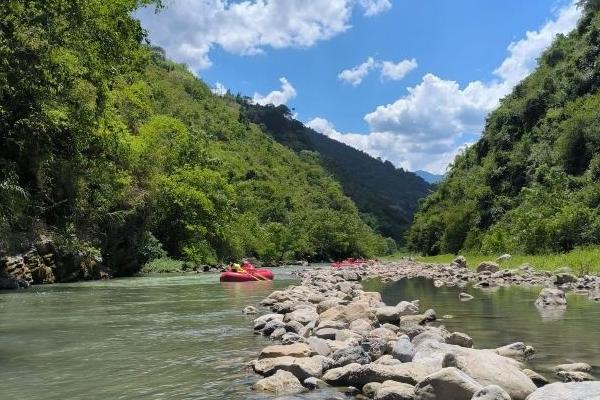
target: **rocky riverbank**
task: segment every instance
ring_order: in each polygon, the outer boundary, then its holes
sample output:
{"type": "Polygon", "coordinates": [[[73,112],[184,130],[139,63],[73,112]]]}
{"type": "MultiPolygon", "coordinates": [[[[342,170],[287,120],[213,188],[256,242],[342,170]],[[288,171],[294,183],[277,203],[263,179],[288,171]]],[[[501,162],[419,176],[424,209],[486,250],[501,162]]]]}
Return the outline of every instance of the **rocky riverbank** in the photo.
{"type": "Polygon", "coordinates": [[[271,294],[260,303],[273,312],[254,319],[254,331],[279,342],[263,349],[251,365],[255,372],[264,377],[254,385],[254,389],[278,395],[290,395],[325,387],[336,387],[344,396],[351,395],[358,399],[372,398],[380,400],[498,400],[583,399],[600,398],[600,384],[590,375],[591,367],[584,363],[558,365],[554,370],[559,382],[550,384],[548,379],[526,368],[523,362],[536,351],[522,342],[493,349],[479,349],[466,333],[449,331],[437,321],[435,310],[423,310],[418,300],[391,305],[384,304],[378,292],[364,292],[360,283],[361,279],[376,278],[388,280],[416,277],[432,278],[439,285],[465,285],[470,282],[482,287],[492,287],[513,284],[540,284],[553,287],[544,290],[536,303],[537,307],[558,308],[565,306],[563,288],[594,291],[598,288],[596,277],[580,278],[567,282],[557,281],[557,276],[524,268],[514,272],[488,266],[472,271],[457,263],[450,266],[426,265],[407,262],[366,265],[351,271],[315,270],[301,272],[301,284],[271,294]]]}

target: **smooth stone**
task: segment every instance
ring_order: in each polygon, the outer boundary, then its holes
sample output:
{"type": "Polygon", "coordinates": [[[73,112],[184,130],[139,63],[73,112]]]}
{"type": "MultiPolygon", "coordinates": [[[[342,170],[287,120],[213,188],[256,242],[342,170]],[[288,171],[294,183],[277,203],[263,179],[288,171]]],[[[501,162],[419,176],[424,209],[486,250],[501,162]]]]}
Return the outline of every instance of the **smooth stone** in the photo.
{"type": "Polygon", "coordinates": [[[309,377],[315,377],[320,378],[323,374],[323,367],[321,359],[313,357],[307,357],[297,358],[286,356],[284,357],[268,358],[257,360],[253,365],[254,371],[260,375],[267,376],[273,375],[276,371],[283,370],[291,373],[301,381],[309,377]]]}
{"type": "Polygon", "coordinates": [[[522,360],[528,359],[534,355],[535,351],[533,347],[525,345],[523,342],[518,342],[503,346],[496,349],[495,350],[496,353],[502,356],[522,360]]]}
{"type": "Polygon", "coordinates": [[[314,352],[322,356],[329,356],[332,352],[332,350],[327,341],[323,339],[315,337],[310,337],[307,339],[307,343],[314,352]]]}
{"type": "Polygon", "coordinates": [[[567,303],[565,294],[562,290],[554,288],[543,288],[535,302],[535,305],[540,308],[551,307],[566,307],[567,303]]]}
{"type": "Polygon", "coordinates": [[[308,377],[310,378],[306,378],[303,382],[303,385],[310,390],[323,389],[329,387],[325,382],[320,379],[313,377],[308,377]]]}
{"type": "Polygon", "coordinates": [[[511,400],[510,396],[505,390],[500,387],[496,385],[489,385],[478,391],[474,394],[471,400],[511,400]]]}
{"type": "Polygon", "coordinates": [[[294,311],[285,315],[284,321],[296,321],[304,325],[308,324],[309,322],[318,320],[319,316],[315,309],[307,308],[303,308],[294,311]]]}
{"type": "Polygon", "coordinates": [[[257,314],[258,312],[258,310],[253,306],[247,306],[241,311],[245,314],[248,315],[257,314]]]}
{"type": "Polygon", "coordinates": [[[381,323],[394,323],[400,321],[400,313],[397,307],[390,306],[386,306],[375,309],[375,313],[378,321],[381,323]]]}
{"type": "Polygon", "coordinates": [[[307,391],[297,378],[290,372],[279,370],[274,375],[260,380],[253,385],[253,389],[257,391],[271,393],[275,395],[288,395],[301,393],[307,391]]]}
{"type": "Polygon", "coordinates": [[[470,400],[476,392],[483,388],[480,384],[468,375],[456,368],[444,368],[426,377],[415,385],[415,400],[470,400]]]}
{"type": "Polygon", "coordinates": [[[432,372],[432,369],[425,365],[414,363],[405,363],[395,366],[390,366],[374,364],[361,365],[359,364],[350,364],[340,368],[329,369],[324,375],[322,379],[329,384],[336,386],[344,386],[353,385],[361,387],[371,382],[378,382],[382,383],[388,380],[390,380],[413,385],[432,372]]]}
{"type": "Polygon", "coordinates": [[[320,320],[342,321],[348,323],[358,319],[363,319],[371,321],[376,320],[375,314],[371,308],[371,306],[364,302],[356,301],[345,306],[341,305],[335,306],[327,310],[320,314],[320,320]]]}
{"type": "Polygon", "coordinates": [[[600,400],[600,381],[595,381],[593,382],[582,382],[560,383],[553,383],[538,389],[526,399],[529,400],[600,400]]]}
{"type": "Polygon", "coordinates": [[[367,364],[371,362],[371,360],[369,356],[362,347],[358,346],[349,348],[338,350],[333,353],[331,357],[334,361],[334,368],[342,367],[346,365],[354,363],[363,364],[367,364]]]}
{"type": "Polygon", "coordinates": [[[461,292],[459,295],[459,299],[462,301],[469,301],[475,298],[471,295],[467,293],[461,292]]]}
{"type": "Polygon", "coordinates": [[[260,330],[264,328],[267,323],[273,320],[278,320],[282,322],[284,317],[282,314],[267,314],[254,319],[253,324],[253,329],[256,330],[260,330]]]}
{"type": "Polygon", "coordinates": [[[415,353],[415,349],[408,336],[407,335],[403,335],[396,341],[391,352],[393,357],[398,360],[402,362],[411,362],[413,359],[415,353]]]}
{"type": "Polygon", "coordinates": [[[484,272],[488,272],[492,273],[500,271],[500,267],[497,263],[489,261],[485,261],[481,263],[480,263],[476,269],[476,272],[479,273],[484,272]]]}
{"type": "Polygon", "coordinates": [[[472,348],[473,346],[473,339],[469,336],[463,333],[459,332],[453,332],[447,337],[446,338],[446,343],[456,345],[462,347],[468,348],[472,348]]]}
{"type": "Polygon", "coordinates": [[[371,382],[366,384],[365,384],[362,389],[362,393],[366,396],[370,398],[373,398],[379,389],[383,384],[384,383],[376,382],[371,382]]]}
{"type": "Polygon", "coordinates": [[[315,354],[311,347],[306,344],[302,343],[296,343],[289,345],[275,345],[266,347],[260,352],[259,359],[268,358],[273,358],[286,356],[297,357],[309,357],[315,354]]]}
{"type": "Polygon", "coordinates": [[[418,305],[413,302],[403,301],[399,303],[398,303],[396,307],[400,316],[415,315],[419,313],[419,309],[418,305]]]}
{"type": "Polygon", "coordinates": [[[564,382],[576,382],[591,381],[595,380],[593,376],[587,372],[577,371],[560,371],[555,374],[564,382]]]}
{"type": "Polygon", "coordinates": [[[528,369],[522,369],[523,373],[529,377],[538,388],[546,385],[550,383],[548,379],[536,372],[532,370],[528,369]]]}
{"type": "Polygon", "coordinates": [[[553,371],[557,373],[561,371],[576,372],[585,372],[590,373],[592,370],[592,366],[586,363],[569,363],[567,364],[561,364],[556,366],[552,368],[553,371]]]}
{"type": "Polygon", "coordinates": [[[382,385],[376,392],[374,399],[377,400],[413,400],[415,394],[413,385],[392,381],[385,381],[382,385]]]}
{"type": "Polygon", "coordinates": [[[319,328],[321,329],[317,329],[314,333],[317,338],[334,340],[339,330],[334,328],[319,328]]]}

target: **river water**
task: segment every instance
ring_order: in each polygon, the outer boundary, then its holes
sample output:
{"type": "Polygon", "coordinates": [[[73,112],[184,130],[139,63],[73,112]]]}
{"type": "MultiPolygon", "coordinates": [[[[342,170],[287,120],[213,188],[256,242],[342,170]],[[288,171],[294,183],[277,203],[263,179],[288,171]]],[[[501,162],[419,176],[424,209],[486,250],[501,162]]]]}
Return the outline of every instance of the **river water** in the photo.
{"type": "MultiPolygon", "coordinates": [[[[240,312],[244,306],[257,303],[273,290],[287,286],[295,281],[287,268],[276,271],[276,281],[239,284],[220,284],[215,274],[129,278],[106,281],[38,286],[24,291],[0,292],[0,398],[13,400],[120,399],[259,399],[269,398],[251,392],[250,387],[258,378],[242,366],[270,341],[251,333],[251,319],[240,312]]],[[[449,329],[469,333],[474,339],[477,347],[494,347],[520,340],[536,347],[538,353],[530,366],[545,373],[549,366],[571,360],[600,365],[600,304],[595,304],[582,297],[570,296],[568,311],[563,315],[540,315],[533,305],[538,289],[503,288],[492,294],[470,289],[477,299],[464,303],[458,301],[458,288],[435,289],[429,281],[413,280],[384,285],[378,282],[366,282],[367,288],[380,291],[388,304],[419,298],[423,309],[433,307],[439,315],[452,314],[454,318],[443,321],[449,329]]],[[[307,394],[304,398],[325,399],[331,392],[307,394]]]]}

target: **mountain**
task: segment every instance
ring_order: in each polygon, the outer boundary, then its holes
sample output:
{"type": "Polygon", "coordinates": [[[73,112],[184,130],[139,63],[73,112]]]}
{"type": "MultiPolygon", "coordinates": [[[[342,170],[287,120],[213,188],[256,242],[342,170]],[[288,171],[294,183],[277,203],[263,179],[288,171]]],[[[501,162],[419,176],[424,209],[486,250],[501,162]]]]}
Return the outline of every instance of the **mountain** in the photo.
{"type": "Polygon", "coordinates": [[[434,174],[430,173],[430,172],[422,170],[418,170],[414,172],[416,175],[420,177],[427,182],[431,184],[436,184],[440,182],[444,177],[444,175],[434,174]]]}
{"type": "Polygon", "coordinates": [[[418,207],[418,202],[430,192],[430,185],[415,174],[396,167],[390,162],[376,159],[361,151],[332,139],[307,127],[302,123],[294,119],[290,110],[284,105],[276,107],[272,105],[263,106],[254,104],[247,98],[237,96],[236,100],[240,105],[244,120],[257,124],[278,142],[293,150],[303,157],[314,157],[341,184],[345,194],[355,202],[363,218],[373,228],[384,236],[393,238],[397,243],[403,243],[405,231],[409,226],[418,207]]]}
{"type": "Polygon", "coordinates": [[[576,247],[600,244],[600,1],[581,1],[585,11],[575,30],[567,36],[559,35],[551,47],[544,52],[535,71],[514,88],[513,92],[501,101],[501,105],[487,119],[484,133],[479,141],[456,159],[447,177],[422,204],[408,236],[410,248],[426,254],[455,253],[465,249],[485,253],[540,253],[568,251],[576,247]]]}
{"type": "Polygon", "coordinates": [[[0,3],[0,59],[4,63],[0,77],[0,255],[26,250],[39,238],[51,238],[58,254],[85,254],[97,261],[100,256],[113,275],[133,274],[146,259],[164,254],[198,263],[220,263],[252,255],[267,260],[314,259],[371,256],[387,252],[390,241],[376,234],[361,218],[357,207],[313,155],[296,153],[283,146],[243,116],[236,101],[216,96],[184,66],[168,61],[162,50],[146,46],[144,31],[132,13],[137,6],[161,2],[148,0],[131,1],[33,0],[24,9],[18,1],[0,3]]]}

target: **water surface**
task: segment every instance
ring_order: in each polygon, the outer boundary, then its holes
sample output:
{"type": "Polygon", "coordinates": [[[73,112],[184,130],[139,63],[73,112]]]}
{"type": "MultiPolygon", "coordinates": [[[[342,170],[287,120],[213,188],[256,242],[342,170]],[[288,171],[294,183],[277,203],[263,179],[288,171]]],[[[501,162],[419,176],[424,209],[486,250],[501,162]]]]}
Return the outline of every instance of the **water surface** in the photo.
{"type": "MultiPolygon", "coordinates": [[[[259,378],[242,366],[254,358],[259,350],[270,343],[267,339],[251,334],[251,318],[240,313],[244,306],[257,303],[272,291],[297,282],[288,269],[276,270],[276,282],[220,284],[216,274],[130,278],[107,281],[37,286],[27,290],[0,293],[0,398],[16,400],[113,399],[263,399],[270,397],[253,393],[249,388],[259,378]]],[[[600,305],[578,296],[569,296],[569,307],[564,315],[541,315],[532,304],[540,289],[504,288],[492,293],[467,289],[476,299],[462,304],[458,299],[459,288],[436,288],[427,280],[402,281],[385,285],[373,280],[365,284],[368,290],[380,290],[388,305],[404,300],[421,299],[422,309],[433,307],[439,315],[452,314],[455,318],[444,321],[449,330],[466,332],[473,337],[477,347],[493,347],[518,341],[533,345],[538,352],[530,367],[545,373],[549,366],[571,360],[600,365],[600,305]]],[[[316,392],[302,398],[326,399],[332,392],[316,392]]]]}

